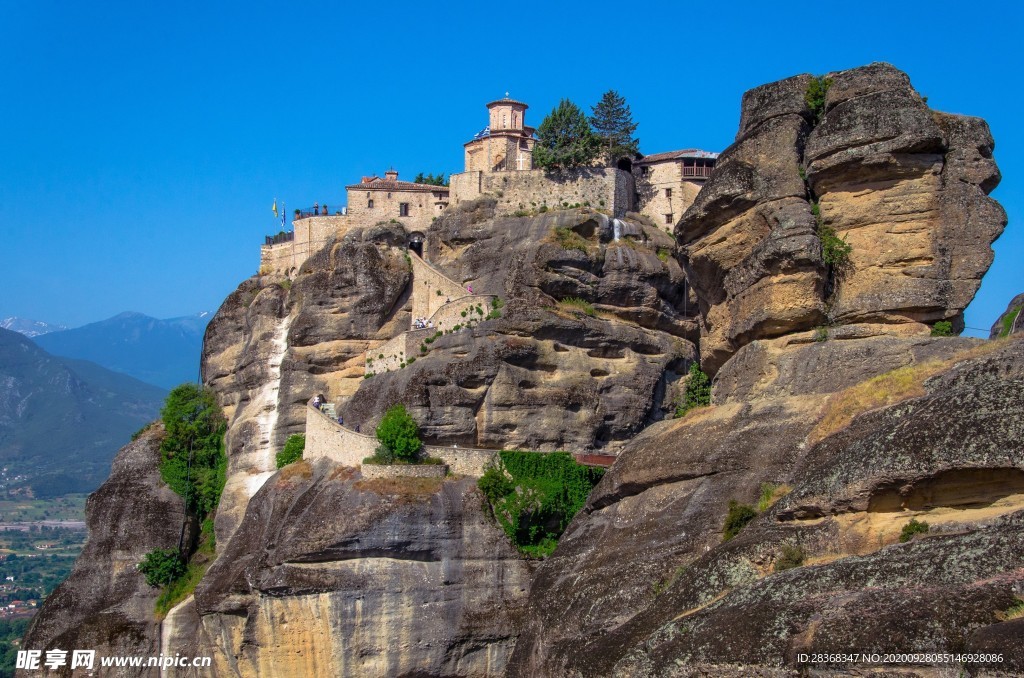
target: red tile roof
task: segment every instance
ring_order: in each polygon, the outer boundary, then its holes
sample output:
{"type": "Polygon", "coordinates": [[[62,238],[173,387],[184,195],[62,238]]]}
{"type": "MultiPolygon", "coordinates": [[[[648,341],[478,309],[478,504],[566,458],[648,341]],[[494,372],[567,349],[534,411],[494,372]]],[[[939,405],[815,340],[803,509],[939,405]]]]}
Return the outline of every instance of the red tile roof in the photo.
{"type": "Polygon", "coordinates": [[[446,193],[449,191],[449,187],[417,183],[377,177],[364,177],[361,183],[346,186],[346,189],[357,190],[380,191],[404,191],[435,192],[442,191],[446,193]]]}
{"type": "Polygon", "coordinates": [[[683,149],[644,156],[641,160],[636,162],[640,164],[647,164],[685,158],[700,158],[715,159],[718,157],[718,153],[709,152],[698,149],[683,149]]]}

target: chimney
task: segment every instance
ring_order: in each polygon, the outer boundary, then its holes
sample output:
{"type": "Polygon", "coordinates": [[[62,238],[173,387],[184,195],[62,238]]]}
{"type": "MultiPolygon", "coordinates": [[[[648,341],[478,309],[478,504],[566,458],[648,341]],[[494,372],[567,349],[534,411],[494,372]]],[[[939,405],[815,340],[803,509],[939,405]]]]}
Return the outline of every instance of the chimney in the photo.
{"type": "Polygon", "coordinates": [[[389,169],[389,170],[385,172],[385,180],[393,181],[397,181],[398,176],[398,172],[393,169],[389,169]]]}

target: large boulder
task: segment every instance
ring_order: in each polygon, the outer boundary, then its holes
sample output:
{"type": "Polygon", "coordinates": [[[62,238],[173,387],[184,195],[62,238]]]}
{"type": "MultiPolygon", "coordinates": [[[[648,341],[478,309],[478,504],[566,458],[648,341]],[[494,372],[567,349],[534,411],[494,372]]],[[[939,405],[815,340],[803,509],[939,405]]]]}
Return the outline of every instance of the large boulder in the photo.
{"type": "Polygon", "coordinates": [[[823,326],[866,324],[904,335],[908,331],[927,334],[928,325],[946,319],[962,330],[962,315],[992,260],[991,244],[1007,224],[1003,209],[986,195],[1000,180],[992,157],[993,141],[983,120],[931,111],[902,72],[885,63],[827,74],[828,87],[822,112],[810,111],[804,96],[812,76],[800,76],[757,88],[744,95],[739,134],[734,144],[724,151],[712,176],[675,228],[684,250],[687,277],[700,299],[702,367],[713,374],[739,349],[748,343],[823,326]],[[825,228],[852,248],[846,262],[825,262],[820,241],[825,228]]]}

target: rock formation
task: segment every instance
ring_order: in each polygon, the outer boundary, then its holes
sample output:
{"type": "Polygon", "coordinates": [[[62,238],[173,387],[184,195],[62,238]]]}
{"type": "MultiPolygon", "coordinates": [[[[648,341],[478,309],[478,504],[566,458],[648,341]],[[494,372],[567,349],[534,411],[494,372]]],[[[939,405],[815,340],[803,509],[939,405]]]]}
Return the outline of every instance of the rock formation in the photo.
{"type": "MultiPolygon", "coordinates": [[[[98,656],[158,655],[160,623],[153,612],[159,590],[148,586],[136,566],[151,549],[176,547],[186,518],[182,499],[162,482],[158,467],[163,429],[158,423],[146,430],[138,439],[121,449],[114,460],[110,476],[98,490],[90,495],[86,507],[89,537],[69,577],[49,595],[26,635],[24,647],[38,650],[55,649],[95,649],[98,656]]],[[[111,671],[110,675],[138,676],[138,670],[111,671]]]]}
{"type": "Polygon", "coordinates": [[[830,74],[820,122],[804,96],[813,77],[804,75],[759,87],[744,94],[739,133],[734,144],[721,154],[715,172],[675,230],[685,248],[688,278],[701,300],[702,321],[701,354],[704,370],[714,372],[747,343],[822,326],[857,324],[874,334],[928,333],[927,324],[946,319],[962,330],[962,313],[992,260],[991,245],[1007,223],[1002,207],[986,196],[1001,178],[992,158],[994,143],[983,120],[931,111],[903,73],[885,63],[830,74]],[[819,234],[826,227],[851,247],[848,261],[834,266],[824,262],[819,234]]]}
{"type": "Polygon", "coordinates": [[[990,339],[1008,336],[1014,334],[1024,332],[1024,315],[1021,314],[1021,310],[1024,310],[1024,292],[1014,297],[1008,305],[1006,311],[1003,312],[992,326],[990,333],[990,339]]]}
{"type": "MultiPolygon", "coordinates": [[[[929,325],[944,319],[957,326],[986,269],[1006,215],[987,195],[999,179],[985,122],[931,111],[900,70],[877,63],[817,80],[806,74],[757,88],[744,95],[739,134],[676,229],[677,242],[641,218],[617,222],[590,208],[497,218],[492,197],[461,204],[436,220],[425,236],[425,259],[455,283],[502,300],[501,311],[446,331],[393,371],[364,375],[367,355],[409,328],[416,292],[403,229],[391,224],[351,230],[309,259],[293,280],[257,275],[228,297],[207,331],[202,373],[228,415],[229,478],[217,517],[218,557],[190,599],[171,612],[161,630],[162,651],[213,655],[216,675],[478,675],[545,676],[791,675],[804,669],[796,655],[814,652],[1003,652],[1002,671],[1024,672],[1021,620],[1010,614],[1024,598],[1024,373],[1019,337],[993,341],[929,336],[929,325]],[[403,402],[431,442],[496,448],[615,452],[619,456],[549,558],[538,564],[519,557],[486,514],[473,478],[365,480],[359,470],[322,459],[275,469],[273,456],[290,433],[301,431],[307,399],[319,392],[338,405],[347,425],[370,431],[389,404],[403,402]],[[668,421],[698,343],[702,367],[715,376],[712,405],[668,421]],[[757,509],[732,539],[722,540],[731,500],[757,509]],[[900,541],[911,518],[928,523],[928,533],[900,541]],[[805,97],[811,84],[827,85],[820,109],[805,97]],[[845,261],[823,245],[848,244],[845,261]]],[[[144,612],[151,595],[124,565],[169,537],[157,527],[142,532],[150,543],[112,558],[89,545],[74,573],[42,610],[30,637],[40,645],[101,636],[142,653],[157,646],[156,622],[144,612]],[[125,582],[103,601],[81,591],[90,567],[95,580],[125,582]],[[125,599],[131,601],[131,615],[102,616],[125,599]],[[73,609],[75,632],[59,616],[73,609]]],[[[118,469],[91,504],[92,513],[133,525],[173,499],[155,479],[152,441],[145,437],[121,453],[151,467],[130,480],[118,469]]]]}

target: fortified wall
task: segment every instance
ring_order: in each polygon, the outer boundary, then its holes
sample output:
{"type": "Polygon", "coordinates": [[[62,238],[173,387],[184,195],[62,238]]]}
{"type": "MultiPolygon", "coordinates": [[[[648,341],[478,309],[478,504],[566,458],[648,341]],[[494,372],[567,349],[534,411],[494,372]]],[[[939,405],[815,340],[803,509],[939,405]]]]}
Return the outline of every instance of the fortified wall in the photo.
{"type": "Polygon", "coordinates": [[[557,206],[584,205],[609,211],[613,216],[621,218],[634,209],[635,183],[630,173],[614,168],[586,167],[563,170],[555,172],[541,169],[531,170],[491,172],[473,171],[450,175],[450,200],[453,205],[487,194],[497,198],[496,210],[499,215],[511,215],[518,211],[533,211],[545,206],[552,208],[557,206]]]}
{"type": "MultiPolygon", "coordinates": [[[[303,458],[309,460],[325,457],[345,466],[361,467],[363,459],[373,455],[379,443],[375,437],[353,431],[343,426],[312,406],[308,406],[306,420],[306,442],[303,458]]],[[[493,449],[466,448],[426,445],[423,450],[430,456],[442,459],[452,472],[461,475],[479,477],[494,460],[498,451],[493,449]]]]}
{"type": "Polygon", "coordinates": [[[345,215],[313,216],[299,218],[293,221],[293,229],[290,240],[274,244],[265,244],[261,248],[260,274],[293,276],[307,259],[332,239],[341,236],[351,228],[351,223],[345,215]]]}

